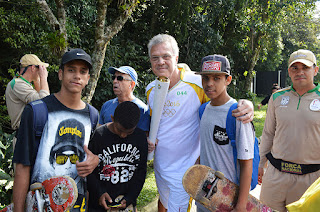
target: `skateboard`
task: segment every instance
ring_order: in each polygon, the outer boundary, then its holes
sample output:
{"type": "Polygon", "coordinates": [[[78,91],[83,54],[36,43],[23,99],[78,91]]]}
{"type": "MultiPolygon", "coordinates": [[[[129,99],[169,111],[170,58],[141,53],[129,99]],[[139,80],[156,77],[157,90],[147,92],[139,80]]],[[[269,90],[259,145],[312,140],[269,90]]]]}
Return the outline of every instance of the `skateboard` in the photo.
{"type": "Polygon", "coordinates": [[[123,195],[118,196],[116,199],[115,199],[113,204],[111,205],[113,206],[109,205],[109,206],[113,207],[107,211],[110,212],[133,212],[135,211],[133,206],[132,204],[127,207],[124,209],[119,209],[115,207],[117,207],[122,204],[120,203],[123,197],[123,195]]]}
{"type": "MultiPolygon", "coordinates": [[[[42,212],[46,211],[47,212],[51,211],[54,212],[58,212],[56,211],[62,212],[67,211],[72,208],[76,201],[78,196],[78,192],[76,183],[73,179],[67,176],[60,176],[56,177],[52,177],[46,180],[41,183],[35,183],[30,186],[30,190],[27,194],[26,203],[26,211],[31,212],[35,211],[42,212]]],[[[9,212],[13,211],[14,206],[12,202],[11,204],[0,210],[0,212],[9,212]]]]}
{"type": "Polygon", "coordinates": [[[4,208],[0,210],[0,212],[13,212],[13,203],[10,204],[4,208]]]}
{"type": "Polygon", "coordinates": [[[46,180],[41,183],[35,183],[30,186],[30,190],[27,195],[26,205],[26,212],[37,211],[41,212],[44,211],[67,211],[72,208],[76,201],[78,196],[78,192],[76,183],[73,179],[67,176],[59,176],[55,177],[52,177],[46,180]]]}
{"type": "MultiPolygon", "coordinates": [[[[238,185],[225,178],[223,173],[214,170],[209,167],[202,165],[194,165],[187,170],[183,177],[182,181],[184,188],[189,195],[196,201],[200,203],[205,207],[211,211],[231,211],[236,206],[239,190],[238,185]]],[[[249,194],[247,203],[246,207],[247,211],[254,212],[273,212],[274,210],[267,206],[263,204],[256,198],[249,194]]]]}

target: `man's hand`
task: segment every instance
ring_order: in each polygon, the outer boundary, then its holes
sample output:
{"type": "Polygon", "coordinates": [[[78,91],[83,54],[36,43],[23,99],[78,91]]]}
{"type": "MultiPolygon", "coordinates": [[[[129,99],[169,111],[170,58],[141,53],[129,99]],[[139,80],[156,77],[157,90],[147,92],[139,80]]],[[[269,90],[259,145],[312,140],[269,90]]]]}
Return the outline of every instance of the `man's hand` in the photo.
{"type": "Polygon", "coordinates": [[[259,111],[261,109],[262,105],[260,102],[257,107],[259,111]]]}
{"type": "Polygon", "coordinates": [[[148,147],[148,153],[150,153],[154,151],[155,149],[155,144],[150,141],[149,138],[150,137],[147,137],[148,147]]]}
{"type": "Polygon", "coordinates": [[[34,81],[35,89],[39,92],[41,90],[45,90],[49,93],[50,93],[49,88],[48,82],[47,81],[48,73],[47,69],[43,65],[39,65],[38,78],[39,81],[36,84],[34,81]],[[39,85],[36,85],[37,84],[39,85]]]}
{"type": "Polygon", "coordinates": [[[238,108],[232,111],[232,115],[237,118],[237,120],[241,121],[244,123],[248,123],[252,121],[254,116],[254,109],[253,105],[251,101],[245,100],[240,99],[238,102],[238,108]]]}
{"type": "Polygon", "coordinates": [[[84,149],[87,155],[87,157],[86,161],[81,162],[77,161],[76,166],[78,173],[78,175],[82,177],[86,177],[87,175],[91,174],[94,169],[96,168],[99,163],[99,157],[91,152],[85,144],[84,149]]]}
{"type": "Polygon", "coordinates": [[[113,202],[111,198],[107,192],[103,194],[102,194],[100,198],[99,199],[99,205],[103,207],[107,210],[111,209],[110,208],[110,207],[107,206],[107,202],[110,203],[112,203],[113,202]]]}
{"type": "Polygon", "coordinates": [[[258,184],[261,185],[262,183],[262,178],[264,174],[264,168],[260,167],[258,169],[258,184]]]}
{"type": "Polygon", "coordinates": [[[39,72],[38,73],[40,80],[47,80],[48,74],[48,72],[45,66],[41,65],[39,65],[39,72]]]}

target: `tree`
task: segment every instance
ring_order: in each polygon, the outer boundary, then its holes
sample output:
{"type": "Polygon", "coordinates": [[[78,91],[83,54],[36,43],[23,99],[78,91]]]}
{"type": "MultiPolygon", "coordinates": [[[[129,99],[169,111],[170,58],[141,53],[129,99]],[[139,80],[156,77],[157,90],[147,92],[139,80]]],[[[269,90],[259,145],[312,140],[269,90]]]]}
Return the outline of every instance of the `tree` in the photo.
{"type": "MultiPolygon", "coordinates": [[[[89,82],[84,91],[84,100],[90,103],[94,93],[100,74],[101,69],[103,65],[107,45],[112,38],[120,31],[137,5],[139,1],[137,0],[120,0],[116,1],[110,0],[97,0],[96,5],[96,20],[94,38],[94,47],[91,55],[92,57],[93,66],[92,70],[90,74],[91,77],[89,82]],[[107,10],[110,5],[116,2],[118,10],[118,15],[114,17],[114,19],[107,27],[106,24],[107,10]]],[[[56,12],[57,15],[55,15],[49,6],[46,0],[36,0],[38,4],[49,23],[53,31],[55,31],[58,38],[63,41],[58,43],[59,44],[56,52],[59,56],[65,52],[68,45],[68,34],[66,28],[67,18],[65,4],[65,0],[55,0],[56,12]]]]}
{"type": "MultiPolygon", "coordinates": [[[[272,1],[254,0],[252,1],[248,1],[247,7],[243,10],[241,17],[243,17],[243,26],[247,26],[247,34],[245,38],[244,37],[244,42],[246,53],[245,57],[246,65],[244,72],[246,76],[245,78],[244,89],[245,91],[249,91],[254,72],[255,67],[260,57],[260,52],[270,44],[279,44],[277,48],[281,49],[281,42],[274,42],[269,40],[276,38],[275,37],[284,24],[283,19],[284,21],[289,14],[296,18],[298,14],[305,14],[309,12],[314,8],[314,3],[317,1],[310,0],[294,1],[286,0],[278,1],[274,0],[272,1]]],[[[278,35],[278,39],[282,40],[281,39],[278,35]]]]}

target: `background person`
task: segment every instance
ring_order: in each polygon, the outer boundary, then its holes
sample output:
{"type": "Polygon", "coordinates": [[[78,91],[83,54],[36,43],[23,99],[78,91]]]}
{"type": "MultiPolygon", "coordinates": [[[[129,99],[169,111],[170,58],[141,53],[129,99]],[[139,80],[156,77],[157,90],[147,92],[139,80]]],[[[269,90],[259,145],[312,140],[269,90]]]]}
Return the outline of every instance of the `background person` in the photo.
{"type": "MultiPolygon", "coordinates": [[[[8,113],[10,117],[11,122],[11,126],[13,130],[18,130],[20,123],[22,113],[25,105],[35,100],[40,99],[50,94],[47,79],[48,75],[47,68],[50,65],[41,61],[36,55],[32,54],[25,54],[20,60],[20,68],[18,72],[16,77],[11,80],[8,84],[5,92],[6,102],[8,113]],[[32,85],[33,82],[34,88],[32,85]]],[[[13,148],[15,147],[16,137],[13,140],[13,148]]]]}
{"type": "MultiPolygon", "coordinates": [[[[162,76],[170,79],[170,84],[161,118],[157,136],[158,142],[155,150],[154,165],[155,176],[159,194],[158,209],[160,212],[165,211],[187,211],[189,199],[189,195],[185,191],[182,184],[182,178],[186,170],[195,163],[200,154],[199,131],[199,121],[198,110],[201,105],[209,100],[202,88],[201,81],[201,77],[191,72],[187,72],[182,68],[177,67],[179,52],[178,44],[172,36],[165,34],[160,34],[153,37],[148,44],[148,51],[153,73],[158,77],[162,76]]],[[[247,102],[239,101],[239,108],[234,112],[235,116],[242,116],[240,120],[252,121],[253,115],[253,106],[251,102],[247,102]]],[[[152,112],[154,93],[155,80],[148,85],[146,89],[148,104],[152,112]]]]}
{"type": "Polygon", "coordinates": [[[101,109],[100,114],[99,124],[101,125],[112,121],[110,117],[114,115],[115,108],[121,103],[125,101],[131,101],[139,107],[140,111],[140,117],[139,122],[137,127],[148,133],[150,125],[150,116],[148,112],[148,106],[142,101],[134,96],[133,92],[137,84],[138,76],[136,72],[132,67],[128,66],[122,66],[118,68],[112,67],[111,66],[108,70],[109,73],[112,74],[113,86],[113,92],[117,97],[108,101],[104,103],[101,109]]]}
{"type": "Polygon", "coordinates": [[[315,180],[320,177],[320,159],[318,151],[320,150],[320,100],[319,85],[314,83],[314,78],[317,74],[319,69],[316,63],[316,57],[310,50],[299,50],[292,53],[289,59],[288,66],[288,72],[292,82],[292,86],[272,94],[268,106],[260,147],[260,153],[259,176],[262,177],[262,184],[260,198],[262,202],[272,208],[281,212],[286,210],[285,206],[299,199],[302,195],[315,180]],[[266,171],[264,175],[263,168],[268,159],[266,171]]]}
{"type": "Polygon", "coordinates": [[[262,106],[268,104],[270,98],[272,94],[273,93],[280,89],[280,85],[279,87],[277,83],[275,83],[272,85],[271,92],[272,90],[271,94],[267,95],[258,105],[258,109],[260,110],[262,106]]]}

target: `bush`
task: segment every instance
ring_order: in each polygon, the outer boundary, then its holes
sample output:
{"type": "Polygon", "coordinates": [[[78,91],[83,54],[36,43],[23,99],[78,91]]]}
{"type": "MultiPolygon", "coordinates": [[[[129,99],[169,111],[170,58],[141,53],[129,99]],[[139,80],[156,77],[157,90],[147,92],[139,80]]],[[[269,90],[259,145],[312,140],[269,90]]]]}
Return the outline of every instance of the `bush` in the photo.
{"type": "Polygon", "coordinates": [[[3,132],[2,128],[0,128],[0,207],[4,207],[6,205],[10,204],[11,200],[13,183],[13,171],[12,160],[13,156],[12,141],[15,135],[15,132],[11,134],[10,134],[3,132]]]}

